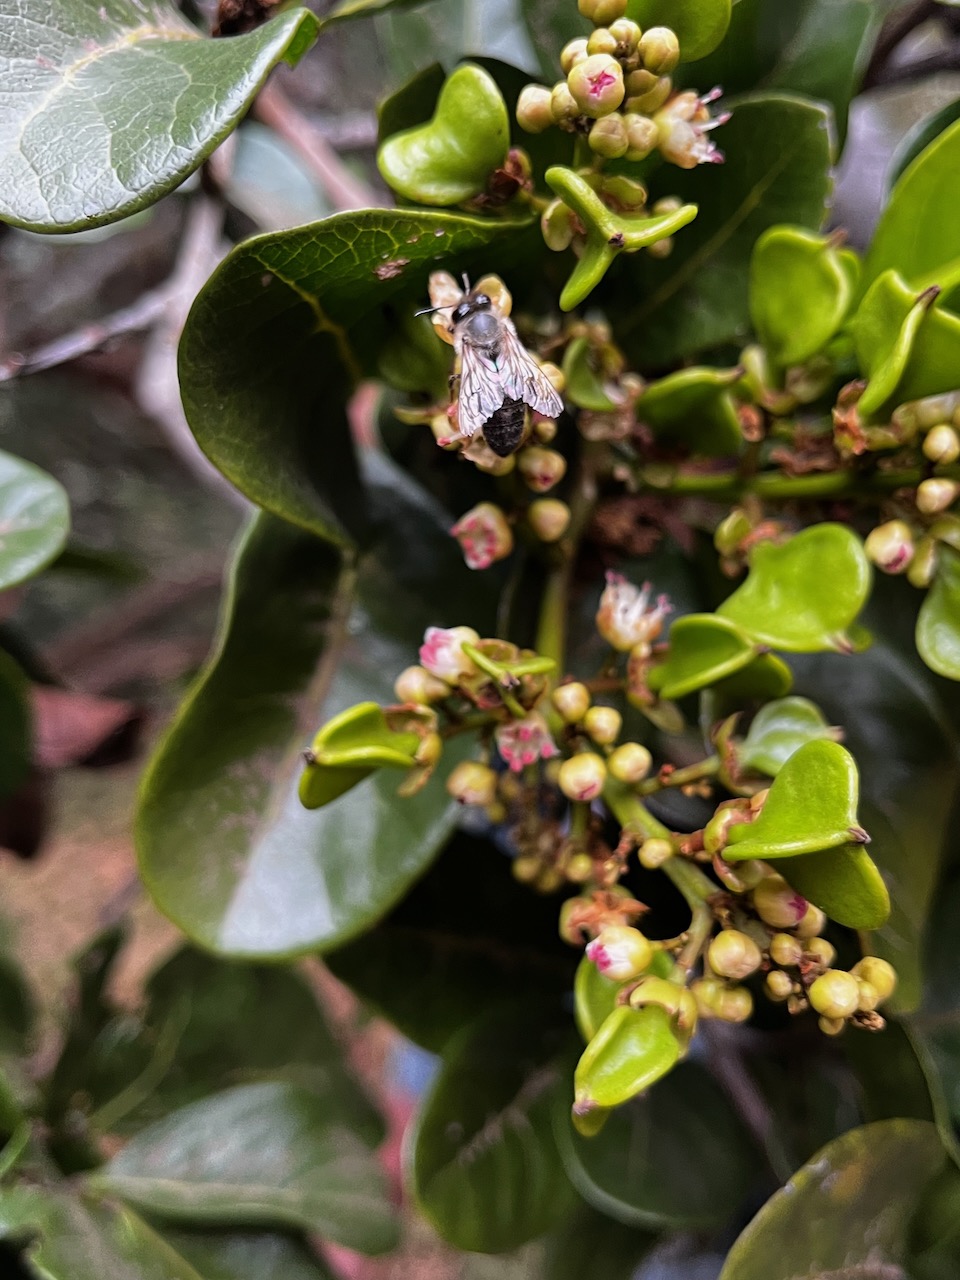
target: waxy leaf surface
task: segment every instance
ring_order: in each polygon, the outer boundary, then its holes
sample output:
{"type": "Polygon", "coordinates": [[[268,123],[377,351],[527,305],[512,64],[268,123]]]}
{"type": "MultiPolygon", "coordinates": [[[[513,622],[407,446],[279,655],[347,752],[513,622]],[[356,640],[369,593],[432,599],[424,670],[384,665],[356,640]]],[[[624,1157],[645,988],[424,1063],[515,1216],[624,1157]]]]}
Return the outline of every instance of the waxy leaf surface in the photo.
{"type": "Polygon", "coordinates": [[[728,677],[750,664],[757,655],[756,645],[735,623],[713,614],[690,614],[677,619],[670,628],[668,654],[665,663],[652,668],[649,677],[649,688],[668,699],[676,699],[728,677]]]}
{"type": "Polygon", "coordinates": [[[932,670],[950,679],[960,680],[960,554],[944,546],[941,550],[935,578],[918,616],[916,632],[917,649],[923,659],[932,670]]]}
{"type": "Polygon", "coordinates": [[[760,709],[750,725],[749,731],[737,749],[738,760],[742,766],[762,772],[774,778],[794,752],[806,742],[818,739],[836,737],[836,733],[827,723],[820,709],[808,699],[797,697],[787,697],[770,702],[760,709]]]}
{"type": "Polygon", "coordinates": [[[48,474],[31,464],[4,452],[0,452],[0,591],[14,586],[34,575],[54,559],[63,548],[69,529],[69,509],[67,496],[61,485],[48,474]]]}

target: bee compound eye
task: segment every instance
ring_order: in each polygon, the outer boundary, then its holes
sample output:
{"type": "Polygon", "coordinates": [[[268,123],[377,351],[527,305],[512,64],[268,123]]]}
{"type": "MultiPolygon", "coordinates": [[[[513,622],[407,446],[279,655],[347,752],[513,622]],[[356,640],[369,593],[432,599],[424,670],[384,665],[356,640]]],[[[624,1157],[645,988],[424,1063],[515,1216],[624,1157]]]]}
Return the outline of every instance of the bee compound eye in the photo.
{"type": "Polygon", "coordinates": [[[473,313],[474,308],[472,304],[468,302],[462,302],[452,311],[452,323],[455,325],[461,322],[473,313]]]}

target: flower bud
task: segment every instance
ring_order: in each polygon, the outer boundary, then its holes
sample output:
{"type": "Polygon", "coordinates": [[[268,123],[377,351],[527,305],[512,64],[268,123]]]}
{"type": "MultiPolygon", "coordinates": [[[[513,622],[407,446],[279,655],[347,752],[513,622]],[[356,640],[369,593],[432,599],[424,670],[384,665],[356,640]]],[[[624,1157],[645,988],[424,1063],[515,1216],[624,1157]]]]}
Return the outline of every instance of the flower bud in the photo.
{"type": "Polygon", "coordinates": [[[704,163],[722,163],[724,158],[709,136],[710,132],[728,119],[728,113],[711,118],[709,107],[720,95],[720,90],[716,89],[700,97],[691,91],[679,92],[658,111],[655,118],[659,132],[659,148],[664,158],[682,168],[690,169],[704,163]]]}
{"type": "Polygon", "coordinates": [[[960,459],[960,434],[950,425],[943,423],[934,426],[927,434],[922,445],[924,455],[932,462],[944,464],[950,464],[960,459]]]}
{"type": "Polygon", "coordinates": [[[713,1007],[713,1016],[723,1021],[731,1023],[743,1023],[751,1017],[754,1005],[751,992],[745,987],[738,987],[721,988],[715,999],[713,1007]]]}
{"type": "Polygon", "coordinates": [[[868,557],[879,569],[890,574],[899,574],[906,570],[914,556],[914,546],[912,534],[908,525],[903,520],[892,520],[874,528],[865,540],[865,550],[868,557]]]}
{"type": "Polygon", "coordinates": [[[722,557],[730,557],[737,553],[746,537],[752,532],[753,523],[742,508],[733,509],[721,522],[714,533],[714,547],[722,557]]]}
{"type": "Polygon", "coordinates": [[[538,712],[532,712],[527,717],[509,722],[498,727],[495,733],[495,739],[499,753],[514,773],[541,760],[548,760],[559,755],[559,751],[551,736],[545,720],[538,712]]]}
{"type": "Polygon", "coordinates": [[[658,76],[668,75],[673,72],[680,60],[680,47],[678,39],[674,31],[667,27],[651,27],[643,33],[638,46],[640,59],[645,69],[658,76]]]}
{"type": "Polygon", "coordinates": [[[603,928],[598,935],[586,948],[586,955],[602,975],[614,981],[623,982],[638,976],[646,970],[653,958],[653,949],[647,938],[637,929],[627,926],[608,925],[603,928]]]}
{"type": "Polygon", "coordinates": [[[533,883],[537,892],[543,894],[552,894],[564,887],[566,880],[564,873],[554,866],[542,866],[540,872],[533,883]]]}
{"type": "Polygon", "coordinates": [[[760,918],[766,923],[777,929],[794,928],[805,915],[809,904],[780,875],[773,875],[764,879],[753,889],[752,896],[753,906],[760,918]]]}
{"type": "Polygon", "coordinates": [[[713,867],[722,884],[736,894],[743,894],[756,886],[768,873],[766,865],[756,860],[748,860],[734,864],[726,863],[719,854],[714,854],[713,867]]]}
{"type": "Polygon", "coordinates": [[[569,124],[580,116],[581,110],[570,90],[566,80],[556,83],[551,92],[551,111],[554,122],[558,125],[569,124]]]}
{"type": "Polygon", "coordinates": [[[608,706],[595,705],[588,710],[583,718],[584,727],[589,737],[597,744],[603,746],[612,745],[618,737],[622,726],[622,716],[616,709],[608,706]]]}
{"type": "Polygon", "coordinates": [[[623,117],[618,114],[610,114],[596,121],[590,130],[588,137],[589,146],[594,153],[606,159],[615,159],[624,155],[628,148],[628,135],[623,117]]]}
{"type": "Polygon", "coordinates": [[[647,777],[652,766],[652,755],[646,747],[636,742],[627,742],[616,748],[608,760],[608,770],[615,779],[628,785],[633,785],[647,777]]]}
{"type": "Polygon", "coordinates": [[[576,230],[576,214],[559,199],[554,199],[545,209],[541,217],[541,232],[545,243],[549,249],[559,252],[568,248],[574,237],[576,230]]]}
{"type": "Polygon", "coordinates": [[[829,1036],[836,1036],[842,1033],[846,1027],[846,1021],[842,1018],[832,1018],[821,1016],[818,1020],[818,1026],[823,1033],[829,1036]]]}
{"type": "Polygon", "coordinates": [[[785,967],[795,967],[799,965],[803,954],[802,944],[792,935],[784,933],[775,933],[769,944],[769,952],[771,960],[776,964],[785,967]]]}
{"type": "Polygon", "coordinates": [[[568,42],[560,53],[560,66],[565,75],[579,62],[584,60],[588,55],[586,38],[578,38],[568,42]]]}
{"type": "Polygon", "coordinates": [[[578,0],[578,8],[581,15],[591,21],[596,25],[607,25],[611,22],[625,15],[627,7],[627,0],[578,0]]]}
{"type": "Polygon", "coordinates": [[[782,1002],[789,997],[793,989],[793,980],[783,970],[777,969],[768,973],[765,980],[765,990],[768,998],[776,1002],[782,1002]]]}
{"type": "Polygon", "coordinates": [[[622,118],[626,129],[627,143],[626,158],[631,161],[639,161],[649,156],[657,144],[659,134],[657,127],[649,117],[635,112],[628,112],[622,118]]]}
{"type": "Polygon", "coordinates": [[[643,867],[650,870],[654,870],[660,867],[670,858],[674,856],[674,847],[670,840],[662,838],[650,838],[643,842],[638,851],[638,859],[643,867]]]}
{"type": "Polygon", "coordinates": [[[432,770],[436,765],[441,757],[443,748],[443,740],[438,732],[429,732],[423,736],[414,756],[415,763],[420,766],[428,768],[432,770]]]}
{"type": "Polygon", "coordinates": [[[934,540],[942,542],[960,552],[960,516],[948,513],[938,517],[929,530],[929,534],[934,540]]]}
{"type": "Polygon", "coordinates": [[[618,61],[606,54],[598,54],[590,56],[572,68],[567,77],[567,86],[580,111],[594,119],[608,115],[619,107],[624,97],[623,73],[618,61]]]}
{"type": "Polygon", "coordinates": [[[403,670],[395,681],[394,690],[398,700],[403,703],[412,703],[420,705],[428,705],[445,697],[450,693],[450,686],[422,666],[412,665],[403,670]]]}
{"type": "Polygon", "coordinates": [[[920,513],[929,515],[939,514],[951,506],[960,491],[960,483],[944,478],[930,478],[923,481],[918,487],[916,495],[916,504],[920,513]]]}
{"type": "Polygon", "coordinates": [[[917,542],[914,556],[906,572],[906,576],[911,585],[919,589],[925,589],[929,587],[934,578],[939,560],[939,554],[936,540],[926,535],[917,542]]]}
{"type": "Polygon", "coordinates": [[[561,480],[565,474],[567,467],[566,459],[557,451],[537,446],[527,446],[517,456],[518,468],[528,487],[538,493],[546,492],[561,480]]]}
{"type": "Polygon", "coordinates": [[[616,40],[619,57],[628,57],[637,51],[643,32],[637,23],[628,18],[624,17],[609,23],[609,30],[616,40]]]}
{"type": "Polygon", "coordinates": [[[535,536],[542,542],[551,543],[558,541],[566,532],[570,522],[571,514],[567,504],[557,499],[540,499],[531,504],[526,513],[529,525],[535,536]]]}
{"type": "Polygon", "coordinates": [[[722,983],[714,979],[701,979],[696,981],[691,985],[690,990],[695,998],[700,1016],[705,1017],[715,1017],[717,1004],[725,989],[722,983]]]}
{"type": "Polygon", "coordinates": [[[542,85],[530,84],[523,88],[517,101],[516,112],[517,122],[524,131],[534,134],[543,132],[554,123],[552,108],[552,97],[551,90],[542,85]]]}
{"type": "Polygon", "coordinates": [[[420,663],[429,673],[450,685],[457,685],[463,677],[477,674],[477,668],[463,650],[463,643],[474,645],[481,639],[472,627],[461,626],[447,629],[429,627],[419,651],[420,663]]]}
{"type": "Polygon", "coordinates": [[[720,854],[727,846],[730,827],[743,823],[748,817],[743,800],[735,800],[721,803],[704,828],[703,841],[704,849],[711,854],[720,854]]]}
{"type": "Polygon", "coordinates": [[[582,752],[564,761],[559,770],[558,783],[561,792],[572,801],[589,802],[599,797],[603,790],[607,775],[606,765],[601,757],[591,752],[582,752]]]}
{"type": "Polygon", "coordinates": [[[579,853],[572,856],[566,866],[566,877],[569,882],[576,884],[582,884],[592,879],[594,872],[594,861],[587,853],[579,853]]]}
{"type": "Polygon", "coordinates": [[[672,79],[668,76],[663,76],[657,80],[656,84],[646,94],[630,96],[626,102],[626,111],[633,113],[653,113],[659,111],[670,97],[673,91],[672,79]]]}
{"type": "Polygon", "coordinates": [[[753,973],[760,967],[762,956],[759,948],[752,938],[740,931],[731,929],[724,929],[713,938],[708,949],[707,958],[710,966],[715,973],[722,977],[734,979],[742,979],[753,973]]]}
{"type": "Polygon", "coordinates": [[[858,978],[857,982],[859,994],[858,1005],[858,1012],[872,1012],[876,1010],[880,1000],[879,994],[872,984],[858,978]]]}
{"type": "Polygon", "coordinates": [[[816,938],[826,926],[827,919],[824,911],[810,903],[805,914],[795,927],[795,935],[801,939],[816,938]]]}
{"type": "Polygon", "coordinates": [[[857,1009],[859,998],[859,990],[857,980],[852,974],[842,970],[829,969],[811,984],[808,995],[810,1003],[815,1011],[827,1018],[840,1019],[850,1017],[857,1009]]]}
{"type": "Polygon", "coordinates": [[[579,722],[590,707],[591,697],[588,689],[581,683],[575,681],[560,685],[551,692],[551,701],[566,724],[575,724],[579,722]]]}
{"type": "Polygon", "coordinates": [[[665,595],[659,596],[655,605],[651,606],[651,586],[646,582],[642,588],[637,588],[620,575],[608,572],[606,580],[607,584],[601,596],[596,621],[598,632],[616,649],[625,653],[641,643],[651,643],[660,635],[665,617],[672,610],[665,595]]]}
{"type": "Polygon", "coordinates": [[[434,416],[430,422],[430,427],[437,445],[446,451],[454,452],[460,450],[462,443],[462,437],[455,431],[447,414],[443,413],[434,416]]]}
{"type": "Polygon", "coordinates": [[[808,940],[804,947],[804,958],[814,962],[826,969],[832,964],[836,957],[836,950],[827,939],[820,937],[813,937],[808,940]]]}
{"type": "Polygon", "coordinates": [[[446,788],[451,797],[464,805],[488,806],[496,799],[497,787],[497,773],[488,766],[478,762],[466,761],[456,766],[447,779],[446,788]]]}
{"type": "Polygon", "coordinates": [[[617,48],[617,40],[608,27],[602,26],[595,29],[587,39],[587,49],[588,55],[604,54],[612,56],[616,54],[617,48]]]}
{"type": "Polygon", "coordinates": [[[492,503],[482,501],[463,515],[451,529],[452,536],[456,537],[461,546],[467,566],[475,570],[482,570],[510,555],[513,549],[513,535],[503,511],[492,503]]]}
{"type": "Polygon", "coordinates": [[[539,443],[548,444],[556,437],[557,431],[557,424],[555,419],[543,418],[537,416],[533,424],[533,435],[539,443]]]}
{"type": "Polygon", "coordinates": [[[641,97],[655,88],[659,80],[659,76],[644,69],[637,69],[629,72],[625,79],[625,91],[629,98],[641,97]]]}
{"type": "Polygon", "coordinates": [[[852,973],[855,977],[868,983],[878,992],[878,1002],[882,1003],[892,995],[896,987],[897,981],[896,970],[886,961],[876,956],[865,956],[853,966],[852,973]]]}
{"type": "Polygon", "coordinates": [[[674,246],[674,241],[673,237],[667,237],[654,242],[646,247],[647,253],[652,257],[659,260],[666,259],[672,254],[674,246]]]}
{"type": "Polygon", "coordinates": [[[538,858],[527,855],[522,855],[515,858],[511,865],[511,871],[513,876],[519,883],[530,884],[536,880],[540,873],[542,865],[538,858]]]}

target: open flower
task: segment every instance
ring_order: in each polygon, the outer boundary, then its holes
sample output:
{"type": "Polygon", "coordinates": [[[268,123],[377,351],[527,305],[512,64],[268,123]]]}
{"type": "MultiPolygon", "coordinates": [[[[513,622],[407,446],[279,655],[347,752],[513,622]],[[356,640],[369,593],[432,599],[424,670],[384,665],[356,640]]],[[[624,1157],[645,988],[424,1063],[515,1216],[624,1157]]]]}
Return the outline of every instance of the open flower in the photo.
{"type": "Polygon", "coordinates": [[[709,136],[710,131],[727,122],[731,116],[728,111],[711,118],[709,106],[722,96],[722,90],[718,87],[701,96],[692,91],[684,91],[673,96],[654,117],[659,133],[658,147],[664,158],[682,168],[691,169],[705,163],[724,163],[724,155],[709,136]]]}
{"type": "Polygon", "coordinates": [[[607,572],[607,585],[602,594],[596,618],[597,631],[617,650],[627,652],[639,644],[652,642],[660,635],[665,617],[672,610],[667,597],[660,594],[655,605],[651,606],[651,585],[645,582],[641,589],[630,583],[620,574],[607,572]]]}
{"type": "Polygon", "coordinates": [[[466,512],[452,528],[451,533],[460,543],[467,566],[472,569],[482,570],[509,555],[513,549],[513,534],[502,510],[494,504],[483,501],[466,512]]]}
{"type": "Polygon", "coordinates": [[[496,731],[496,742],[499,753],[512,771],[517,772],[541,759],[549,759],[559,754],[545,721],[539,713],[533,713],[523,719],[513,721],[498,727],[496,731]]]}
{"type": "Polygon", "coordinates": [[[473,662],[464,652],[462,647],[464,643],[475,644],[479,641],[479,634],[467,625],[447,629],[428,627],[419,653],[420,663],[429,673],[450,685],[457,685],[463,677],[477,674],[477,670],[473,662]]]}

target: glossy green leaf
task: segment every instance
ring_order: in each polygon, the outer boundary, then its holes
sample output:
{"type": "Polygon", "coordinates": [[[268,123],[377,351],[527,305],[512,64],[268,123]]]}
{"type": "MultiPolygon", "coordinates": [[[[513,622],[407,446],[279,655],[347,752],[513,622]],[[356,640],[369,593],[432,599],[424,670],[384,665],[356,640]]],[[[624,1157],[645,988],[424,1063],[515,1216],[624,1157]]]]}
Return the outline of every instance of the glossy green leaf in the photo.
{"type": "Polygon", "coordinates": [[[62,550],[69,531],[69,509],[67,495],[59,483],[34,465],[0,451],[0,591],[9,588],[29,578],[52,561],[62,550]]]}
{"type": "Polygon", "coordinates": [[[890,895],[879,869],[862,844],[851,843],[836,848],[792,858],[785,862],[782,869],[790,884],[805,898],[819,907],[833,920],[852,929],[870,930],[879,928],[887,922],[891,912],[890,895]]]}
{"type": "Polygon", "coordinates": [[[667,445],[681,445],[696,453],[712,456],[737,453],[742,443],[740,423],[729,389],[740,376],[740,371],[708,368],[686,368],[649,384],[636,404],[639,418],[650,427],[659,441],[667,445]]]}
{"type": "Polygon", "coordinates": [[[786,222],[818,230],[825,216],[830,188],[831,152],[828,109],[813,103],[777,93],[757,94],[730,103],[733,118],[713,135],[726,157],[722,170],[709,164],[686,172],[667,165],[650,178],[654,197],[673,195],[710,211],[676,239],[671,257],[658,262],[647,255],[626,261],[617,282],[616,297],[625,312],[616,332],[645,367],[658,368],[719,344],[745,341],[749,327],[748,267],[755,242],[768,227],[786,222]]]}
{"type": "Polygon", "coordinates": [[[671,626],[668,638],[669,646],[665,662],[651,669],[649,677],[650,688],[665,698],[676,699],[728,677],[751,663],[757,655],[756,645],[735,623],[713,614],[689,614],[677,619],[671,626]]]}
{"type": "Polygon", "coordinates": [[[580,1194],[599,1211],[625,1224],[657,1230],[705,1228],[722,1222],[739,1209],[755,1176],[757,1153],[725,1094],[702,1066],[684,1062],[646,1093],[614,1111],[597,1137],[583,1138],[572,1129],[566,1109],[559,1109],[555,1119],[558,1141],[567,1172],[580,1194]]]}
{"type": "Polygon", "coordinates": [[[496,845],[458,830],[437,861],[384,920],[351,943],[324,956],[332,973],[410,1038],[430,1051],[440,1053],[453,1035],[493,1005],[515,998],[520,989],[548,1003],[558,1001],[569,991],[577,952],[558,937],[556,898],[533,895],[511,875],[511,862],[496,845]]]}
{"type": "Polygon", "coordinates": [[[730,23],[732,0],[628,0],[627,15],[646,29],[653,26],[668,26],[675,31],[679,39],[683,61],[694,61],[712,52],[722,42],[730,23]]]}
{"type": "Polygon", "coordinates": [[[4,0],[0,7],[0,75],[7,101],[0,136],[0,218],[33,231],[62,232],[104,225],[148,206],[181,183],[239,123],[273,67],[282,60],[295,64],[313,42],[319,25],[308,9],[291,9],[255,31],[231,39],[207,40],[170,4],[157,0],[146,6],[123,0],[94,5],[78,0],[4,0]]]}
{"type": "Polygon", "coordinates": [[[917,122],[907,133],[900,142],[893,156],[887,176],[888,187],[894,186],[913,162],[948,128],[960,118],[960,99],[957,99],[917,122]]]}
{"type": "Polygon", "coordinates": [[[145,881],[157,904],[193,939],[209,949],[236,955],[274,957],[335,946],[377,921],[424,870],[453,827],[455,812],[444,791],[445,774],[473,745],[460,739],[448,745],[437,774],[420,793],[398,803],[394,771],[380,773],[327,808],[308,812],[296,796],[308,730],[363,696],[390,703],[394,676],[414,659],[425,626],[487,621],[482,615],[487,589],[464,567],[447,522],[414,488],[391,470],[376,489],[383,519],[378,538],[360,562],[354,611],[335,549],[280,521],[261,515],[241,542],[217,648],[144,778],[137,828],[139,859],[145,881]],[[329,698],[324,697],[336,656],[340,660],[329,698]]]}
{"type": "Polygon", "coordinates": [[[707,728],[750,705],[784,697],[792,689],[793,679],[791,670],[781,658],[771,653],[762,653],[749,664],[725,679],[705,689],[701,695],[701,721],[707,728]]]}
{"type": "Polygon", "coordinates": [[[862,286],[863,292],[887,270],[894,269],[917,291],[942,281],[937,277],[955,274],[960,256],[960,230],[954,216],[960,196],[960,124],[960,120],[942,132],[907,168],[897,182],[879,222],[865,259],[862,286]]]}
{"type": "Polygon", "coordinates": [[[570,40],[585,36],[590,28],[575,6],[567,3],[563,0],[551,0],[550,4],[541,0],[520,0],[520,12],[532,46],[536,52],[542,74],[547,83],[554,83],[559,73],[559,52],[570,40]]]}
{"type": "Polygon", "coordinates": [[[934,1116],[940,1118],[940,1096],[951,1126],[956,1124],[960,1113],[960,989],[956,961],[956,932],[960,919],[960,894],[955,876],[942,885],[933,906],[928,924],[924,957],[925,982],[922,1006],[908,1021],[904,1035],[908,1036],[917,1061],[911,1073],[915,1078],[920,1070],[927,1077],[934,1116]]]}
{"type": "Polygon", "coordinates": [[[603,1022],[581,1055],[575,1074],[575,1110],[582,1115],[596,1109],[614,1108],[644,1092],[671,1070],[681,1058],[681,1048],[671,1015],[659,1005],[650,1004],[638,1009],[619,1005],[603,1022]]]}
{"type": "Polygon", "coordinates": [[[328,804],[380,768],[412,769],[420,740],[416,733],[395,731],[390,728],[383,710],[377,703],[365,702],[348,708],[322,726],[314,738],[309,749],[310,755],[300,780],[298,794],[305,807],[312,809],[328,804]]]}
{"type": "Polygon", "coordinates": [[[182,1108],[138,1134],[90,1181],[98,1190],[178,1222],[294,1227],[309,1230],[364,1253],[380,1253],[396,1243],[396,1225],[386,1197],[386,1180],[366,1147],[340,1124],[336,1112],[313,1093],[289,1084],[276,1082],[241,1086],[182,1108]]]}
{"type": "Polygon", "coordinates": [[[829,237],[821,237],[796,227],[773,227],[762,235],[754,248],[750,268],[750,307],[752,321],[759,340],[772,360],[783,367],[800,364],[817,354],[837,332],[853,299],[853,285],[836,245],[829,237]]]}
{"type": "Polygon", "coordinates": [[[376,372],[378,351],[403,317],[427,305],[428,272],[440,267],[456,272],[489,268],[492,249],[508,265],[525,222],[421,211],[370,210],[337,215],[318,223],[247,240],[231,252],[204,286],[190,312],[180,345],[179,370],[185,412],[199,444],[217,467],[257,504],[322,536],[343,539],[342,526],[355,529],[364,505],[357,483],[344,405],[360,377],[376,372]]]}
{"type": "Polygon", "coordinates": [[[795,1280],[799,1276],[848,1277],[852,1280],[872,1280],[887,1270],[894,1275],[907,1255],[910,1221],[925,1188],[943,1167],[944,1153],[934,1125],[917,1120],[887,1120],[852,1130],[827,1145],[768,1201],[733,1245],[719,1280],[795,1280]]]}
{"type": "Polygon", "coordinates": [[[783,543],[762,542],[753,547],[748,578],[718,607],[717,614],[731,620],[756,640],[782,650],[801,653],[846,648],[845,632],[853,624],[867,599],[871,582],[871,569],[859,537],[846,526],[824,522],[804,530],[783,543]]]}
{"type": "Polygon", "coordinates": [[[747,735],[737,747],[738,762],[744,767],[775,777],[792,754],[806,742],[823,738],[837,738],[838,731],[828,725],[820,709],[810,700],[799,697],[787,697],[770,702],[759,711],[751,723],[747,735]]]}
{"type": "Polygon", "coordinates": [[[333,1280],[333,1272],[297,1237],[269,1233],[192,1231],[163,1227],[163,1238],[206,1280],[333,1280]]]}
{"type": "Polygon", "coordinates": [[[960,555],[948,548],[941,547],[936,575],[919,613],[916,630],[917,649],[923,659],[932,670],[950,679],[960,680],[960,555]]]}
{"type": "Polygon", "coordinates": [[[408,200],[431,206],[451,206],[470,199],[483,191],[492,171],[503,163],[509,143],[509,124],[506,106],[495,82],[485,70],[471,63],[459,66],[444,82],[433,117],[426,123],[391,136],[378,150],[378,166],[382,177],[394,191],[408,200]]]}
{"type": "Polygon", "coordinates": [[[557,1153],[550,1119],[554,1098],[567,1087],[561,1072],[551,1062],[550,1037],[542,1038],[542,1015],[527,1006],[489,1014],[464,1030],[446,1049],[443,1066],[422,1106],[410,1147],[409,1171],[418,1204],[440,1234],[457,1248],[494,1253],[517,1247],[561,1222],[575,1200],[557,1153]]]}
{"type": "Polygon", "coordinates": [[[37,1280],[134,1280],[208,1280],[136,1214],[128,1208],[89,1203],[63,1191],[20,1183],[0,1190],[0,1239],[28,1242],[24,1260],[37,1280]]]}
{"type": "Polygon", "coordinates": [[[566,347],[563,360],[564,386],[564,397],[570,403],[584,409],[600,412],[609,412],[616,409],[617,405],[607,392],[601,372],[594,365],[592,345],[587,337],[575,337],[566,347]]]}
{"type": "Polygon", "coordinates": [[[10,796],[24,781],[30,766],[32,750],[31,735],[32,719],[28,697],[29,689],[27,678],[16,662],[4,651],[0,649],[0,801],[10,796]]]}
{"type": "Polygon", "coordinates": [[[596,1034],[606,1019],[617,1008],[617,996],[623,984],[607,978],[602,974],[594,963],[584,956],[577,967],[574,984],[574,1010],[578,1027],[585,1041],[589,1042],[596,1034]]]}
{"type": "Polygon", "coordinates": [[[368,17],[393,8],[403,8],[413,4],[422,4],[424,0],[340,0],[324,16],[322,25],[325,26],[334,22],[348,19],[368,17]]]}

